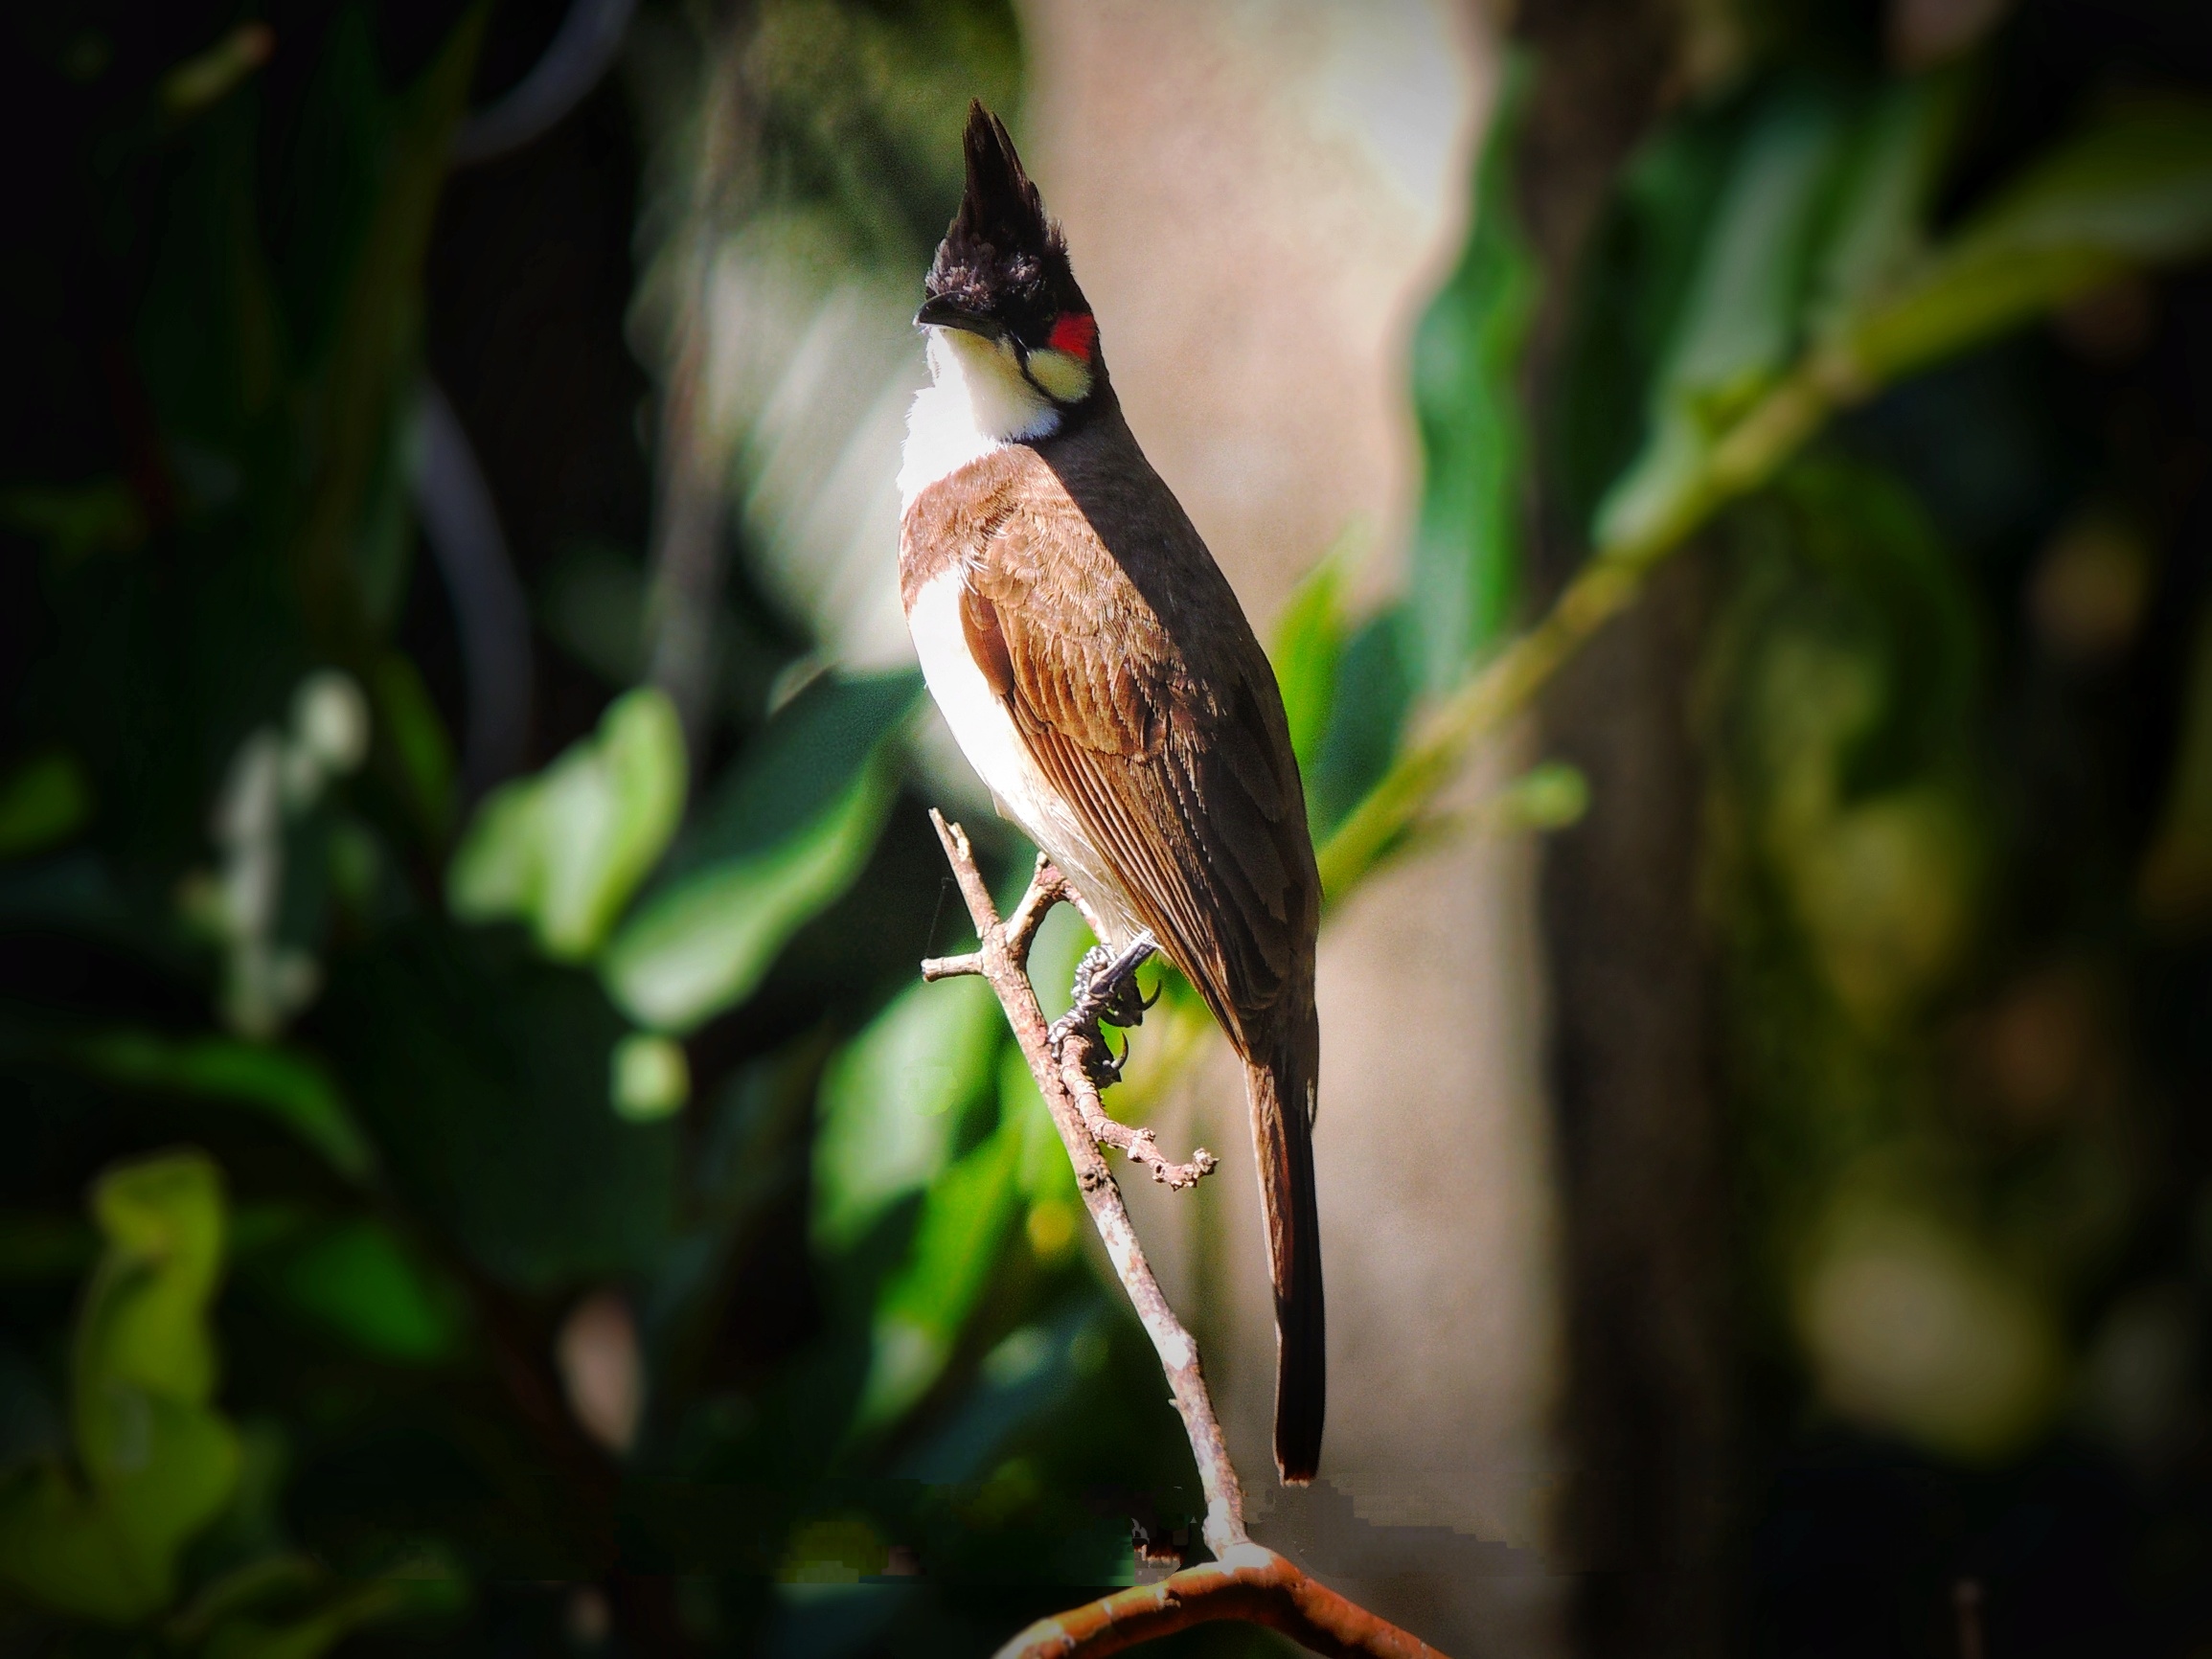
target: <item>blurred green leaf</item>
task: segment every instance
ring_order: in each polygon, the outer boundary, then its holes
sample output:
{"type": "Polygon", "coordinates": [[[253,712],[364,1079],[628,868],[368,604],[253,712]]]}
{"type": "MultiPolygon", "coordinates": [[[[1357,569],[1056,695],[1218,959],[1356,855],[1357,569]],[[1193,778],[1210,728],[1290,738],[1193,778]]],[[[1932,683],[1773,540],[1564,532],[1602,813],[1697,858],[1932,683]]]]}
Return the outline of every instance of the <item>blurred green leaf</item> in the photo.
{"type": "Polygon", "coordinates": [[[2064,1352],[2057,1319],[2045,1294],[1928,1210],[1860,1193],[1847,1193],[1826,1219],[1794,1290],[1794,1318],[1822,1392],[1831,1405],[1847,1416],[1962,1460],[1988,1464],[2019,1450],[2041,1430],[2064,1398],[2064,1352]]]}
{"type": "Polygon", "coordinates": [[[540,775],[504,785],[486,799],[466,831],[447,873],[448,898],[456,916],[474,920],[525,920],[547,955],[566,961],[587,957],[599,947],[629,897],[666,849],[683,808],[686,770],[682,735],[673,704],[655,688],[639,688],[613,702],[594,737],[576,742],[540,775]]]}
{"type": "Polygon", "coordinates": [[[873,678],[817,681],[779,713],[726,777],[671,860],[671,875],[642,902],[606,949],[602,967],[611,997],[640,1023],[664,1031],[685,1031],[751,995],[790,936],[846,891],[873,850],[894,795],[885,741],[896,732],[918,692],[917,676],[902,674],[873,678]]]}
{"type": "Polygon", "coordinates": [[[319,1064],[291,1049],[221,1037],[171,1040],[141,1031],[123,1030],[80,1039],[72,1051],[89,1069],[114,1082],[232,1101],[262,1110],[321,1153],[341,1172],[357,1180],[374,1169],[375,1152],[345,1104],[333,1081],[319,1064]]]}
{"type": "Polygon", "coordinates": [[[951,1155],[964,1117],[996,1084],[996,1056],[1005,1027],[996,1000],[981,978],[965,977],[931,985],[914,985],[831,1061],[822,1083],[814,1155],[815,1204],[812,1221],[816,1243],[832,1251],[849,1250],[892,1203],[931,1184],[951,1155]]]}
{"type": "Polygon", "coordinates": [[[148,532],[144,508],[125,480],[103,479],[73,487],[18,486],[0,492],[0,522],[40,541],[64,565],[94,554],[133,551],[144,542],[148,532]]]}
{"type": "Polygon", "coordinates": [[[453,816],[455,766],[451,739],[413,662],[395,651],[380,657],[370,679],[376,711],[372,726],[380,746],[388,751],[421,827],[434,839],[444,839],[453,816]]]}
{"type": "Polygon", "coordinates": [[[1746,827],[1787,905],[1807,962],[1841,1011],[1868,1034],[1894,1033],[1955,974],[1971,948],[1991,854],[1968,755],[1982,648],[1967,579],[1915,500],[1895,479],[1869,466],[1817,455],[1798,462],[1743,513],[1739,530],[1764,580],[1745,586],[1723,633],[1722,660],[1737,658],[1744,688],[1731,716],[1749,790],[1746,827]]]}
{"type": "Polygon", "coordinates": [[[102,1622],[126,1625],[162,1610],[175,1596],[178,1552],[221,1511],[238,1477],[240,1456],[236,1433],[209,1405],[216,1380],[216,1355],[206,1318],[222,1262],[224,1210],[219,1172],[204,1155],[183,1151],[118,1167],[95,1184],[90,1208],[107,1242],[80,1310],[72,1361],[73,1468],[35,1464],[0,1488],[0,1577],[38,1602],[102,1622]]]}
{"type": "Polygon", "coordinates": [[[0,859],[43,851],[70,837],[90,815],[92,805],[90,785],[80,763],[66,751],[52,751],[17,764],[0,783],[0,859]]]}
{"type": "Polygon", "coordinates": [[[1588,809],[1590,793],[1586,776],[1576,766],[1559,761],[1543,761],[1485,799],[1478,811],[1486,824],[1502,830],[1547,830],[1569,827],[1583,819],[1588,809]]]}
{"type": "MultiPolygon", "coordinates": [[[[312,478],[295,551],[309,620],[343,657],[355,654],[363,643],[357,629],[387,625],[400,587],[392,570],[390,527],[405,509],[405,418],[418,375],[421,279],[432,220],[445,178],[454,128],[463,115],[489,9],[481,3],[468,9],[417,84],[396,103],[374,155],[375,194],[364,222],[334,233],[351,258],[325,352],[316,354],[312,478]]],[[[353,95],[362,104],[376,102],[372,82],[353,95]]],[[[343,21],[331,51],[348,45],[343,21]]]]}
{"type": "Polygon", "coordinates": [[[259,1275],[265,1287],[285,1306],[365,1352],[381,1359],[409,1364],[434,1364],[458,1351],[465,1326],[466,1305],[459,1289],[438,1276],[379,1221],[360,1217],[315,1230],[303,1240],[278,1248],[271,1265],[259,1275]]]}
{"type": "Polygon", "coordinates": [[[1298,583],[1278,621],[1271,657],[1282,694],[1292,744],[1302,774],[1311,774],[1316,764],[1336,691],[1337,672],[1349,630],[1344,597],[1351,531],[1298,583]]]}
{"type": "Polygon", "coordinates": [[[257,211],[254,101],[239,100],[194,124],[185,136],[182,168],[164,198],[151,278],[133,319],[134,355],[155,416],[170,439],[171,464],[185,508],[202,510],[230,507],[253,485],[288,493],[298,479],[278,479],[275,467],[293,459],[281,434],[267,453],[261,452],[262,427],[295,364],[257,211]]]}
{"type": "Polygon", "coordinates": [[[1884,86],[1856,129],[1814,279],[1812,303],[1816,328],[1823,330],[1900,278],[1925,251],[1931,208],[1961,123],[1971,81],[1965,73],[1953,68],[1884,86]]]}
{"type": "Polygon", "coordinates": [[[1336,689],[1314,765],[1305,773],[1310,821],[1317,845],[1390,767],[1416,691],[1405,638],[1409,625],[1404,610],[1394,607],[1369,618],[1348,640],[1336,668],[1336,689]]]}
{"type": "Polygon", "coordinates": [[[513,934],[445,927],[426,918],[386,929],[376,949],[333,957],[327,990],[312,1018],[315,1037],[378,1148],[396,1195],[503,1284],[534,1291],[554,1290],[582,1279],[638,1271],[656,1260],[672,1235],[679,1124],[624,1122],[608,1108],[611,1052],[630,1030],[588,973],[545,962],[513,934]]]}
{"type": "Polygon", "coordinates": [[[1654,389],[1645,450],[1599,505],[1593,533],[1601,547],[1640,544],[1681,500],[1699,489],[1720,433],[1766,390],[1789,363],[1801,330],[1803,305],[1824,202],[1852,132],[1836,101],[1798,87],[1787,87],[1769,96],[1750,119],[1705,236],[1703,254],[1675,323],[1654,389]]]}
{"type": "Polygon", "coordinates": [[[457,1578],[425,1576],[422,1578],[384,1578],[368,1582],[335,1584],[307,1609],[280,1619],[244,1614],[219,1624],[201,1651],[203,1659],[317,1659],[350,1635],[368,1626],[396,1620],[453,1612],[467,1603],[467,1586],[457,1578]]]}
{"type": "Polygon", "coordinates": [[[2160,928],[2175,932],[2196,929],[2212,918],[2212,608],[2199,617],[2192,648],[2178,736],[2163,804],[2136,879],[2136,902],[2145,916],[2160,928]]]}
{"type": "Polygon", "coordinates": [[[1835,348],[1857,378],[1879,384],[1974,343],[2134,267],[2186,258],[2212,244],[2212,102],[2176,98],[2141,98],[2111,108],[1999,191],[1905,281],[1836,329],[1835,348]]]}
{"type": "Polygon", "coordinates": [[[1517,136],[1535,82],[1533,60],[1525,51],[1509,54],[1473,177],[1471,225],[1459,265],[1422,318],[1414,339],[1412,394],[1424,445],[1425,474],[1419,522],[1410,554],[1409,608],[1418,656],[1415,680],[1430,692],[1448,688],[1504,626],[1517,593],[1525,434],[1520,409],[1519,375],[1523,346],[1536,311],[1539,273],[1516,220],[1513,193],[1519,153],[1517,136]]]}
{"type": "Polygon", "coordinates": [[[862,1433],[897,1421],[937,1381],[992,1273],[1015,1208],[1026,1131],[1021,1123],[1008,1121],[972,1151],[944,1169],[928,1187],[913,1243],[877,1299],[868,1378],[853,1426],[862,1433]]]}
{"type": "Polygon", "coordinates": [[[665,1037],[643,1033],[630,1034],[616,1045],[610,1057],[610,1098],[618,1115],[635,1122],[650,1122],[680,1112],[690,1096],[689,1063],[682,1046],[665,1037]]]}
{"type": "Polygon", "coordinates": [[[171,1645],[195,1650],[204,1659],[315,1659],[353,1632],[380,1622],[453,1611],[467,1602],[467,1585],[436,1562],[424,1562],[418,1571],[353,1580],[340,1579],[310,1557],[292,1554],[262,1557],[215,1581],[163,1626],[171,1645]]]}

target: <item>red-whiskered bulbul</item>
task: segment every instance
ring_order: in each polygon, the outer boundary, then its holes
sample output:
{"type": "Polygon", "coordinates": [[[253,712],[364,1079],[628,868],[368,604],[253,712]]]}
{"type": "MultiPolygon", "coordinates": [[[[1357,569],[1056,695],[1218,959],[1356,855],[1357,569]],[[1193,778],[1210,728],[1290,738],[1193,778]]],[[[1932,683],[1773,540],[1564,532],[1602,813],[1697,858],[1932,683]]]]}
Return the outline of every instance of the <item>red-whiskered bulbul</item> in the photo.
{"type": "Polygon", "coordinates": [[[1313,963],[1321,891],[1279,686],[1237,599],[1183,509],[1142,453],[1122,414],[1060,227],[1049,219],[1002,124],[975,103],[967,125],[965,196],[930,268],[917,324],[925,333],[933,384],[916,396],[901,463],[901,593],[927,683],[960,746],[1008,816],[1050,856],[1122,949],[1147,933],[1195,986],[1243,1058],[1274,1287],[1278,1343],[1274,1456],[1284,1482],[1309,1482],[1316,1471],[1325,1410],[1324,1308],[1311,1143],[1318,1061],[1313,963]]]}

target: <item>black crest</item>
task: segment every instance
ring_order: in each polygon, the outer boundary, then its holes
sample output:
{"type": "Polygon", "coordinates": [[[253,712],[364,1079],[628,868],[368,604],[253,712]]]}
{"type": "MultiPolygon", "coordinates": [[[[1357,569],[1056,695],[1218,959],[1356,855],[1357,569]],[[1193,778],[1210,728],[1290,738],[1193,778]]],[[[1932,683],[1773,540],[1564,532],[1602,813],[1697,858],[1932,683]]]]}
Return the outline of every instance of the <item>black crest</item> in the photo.
{"type": "Polygon", "coordinates": [[[1088,309],[1074,280],[1060,228],[1046,216],[1038,188],[1027,175],[1005,125],[977,102],[972,102],[965,135],[966,184],[962,202],[934,259],[925,285],[930,300],[949,302],[975,315],[995,319],[1026,338],[1037,340],[1061,311],[1088,309]]]}

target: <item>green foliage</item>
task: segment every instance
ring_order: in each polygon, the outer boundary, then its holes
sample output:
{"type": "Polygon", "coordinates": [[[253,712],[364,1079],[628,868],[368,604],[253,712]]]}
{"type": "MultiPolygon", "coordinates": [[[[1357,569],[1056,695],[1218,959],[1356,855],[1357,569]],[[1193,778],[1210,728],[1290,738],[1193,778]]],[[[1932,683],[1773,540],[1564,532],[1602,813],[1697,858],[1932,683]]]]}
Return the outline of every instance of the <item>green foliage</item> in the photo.
{"type": "Polygon", "coordinates": [[[882,830],[894,795],[887,748],[919,690],[917,676],[902,674],[869,679],[817,681],[778,714],[703,806],[696,825],[677,850],[669,879],[646,898],[606,949],[604,971],[610,993],[632,1018],[662,1030],[685,1031],[751,996],[787,939],[850,887],[882,830]]]}
{"type": "Polygon", "coordinates": [[[274,1260],[254,1274],[263,1290],[287,1309],[373,1357],[406,1365],[430,1365],[452,1357],[462,1345],[466,1305],[457,1290],[403,1243],[389,1225],[372,1217],[357,1217],[305,1229],[305,1235],[262,1253],[274,1260]]]}
{"type": "Polygon", "coordinates": [[[308,1057],[278,1047],[214,1036],[170,1042],[146,1032],[120,1030],[80,1039],[74,1050],[88,1071],[117,1083],[226,1100],[267,1114],[318,1151],[342,1174],[359,1180],[374,1170],[374,1150],[345,1105],[328,1073],[308,1057]]]}
{"type": "Polygon", "coordinates": [[[448,898],[455,915],[469,920],[517,919],[529,924],[541,949],[556,960],[582,960],[598,952],[631,895],[662,855],[676,829],[687,785],[681,727],[667,697],[650,687],[627,693],[609,706],[595,737],[578,742],[541,775],[505,785],[487,799],[465,834],[448,870],[448,898]]]}
{"type": "Polygon", "coordinates": [[[2132,268],[2186,259],[2212,244],[2212,103],[2176,98],[2127,102],[2099,115],[1997,192],[1938,248],[1889,286],[1872,293],[1861,310],[1836,320],[1831,350],[1871,382],[1891,379],[2041,312],[2132,268]]]}
{"type": "Polygon", "coordinates": [[[823,1079],[814,1158],[815,1191],[812,1223],[817,1241],[831,1249],[852,1249],[891,1204],[926,1187],[950,1159],[966,1117],[983,1102],[993,1081],[1003,1021],[988,985],[972,975],[941,985],[910,987],[832,1062],[823,1079]]]}
{"type": "Polygon", "coordinates": [[[2177,758],[2155,836],[2144,855],[2137,882],[2140,904],[2148,916],[2165,928],[2179,930],[2197,927],[2212,913],[2212,619],[2201,619],[2195,631],[2177,758]]]}
{"type": "Polygon", "coordinates": [[[1796,342],[1815,266],[1814,239],[1851,133],[1833,97],[1786,85],[1769,95],[1747,118],[1703,236],[1700,252],[1653,380],[1645,451],[1598,507],[1593,533],[1601,546],[1635,545],[1710,466],[1715,444],[1786,369],[1796,342]]]}
{"type": "Polygon", "coordinates": [[[40,851],[68,838],[91,813],[90,789],[79,765],[66,753],[52,753],[24,761],[0,782],[0,860],[40,851]]]}
{"type": "Polygon", "coordinates": [[[1302,774],[1311,777],[1318,764],[1336,696],[1349,623],[1344,594],[1352,541],[1349,534],[1300,580],[1278,619],[1271,657],[1281,691],[1291,741],[1302,774]]]}
{"type": "Polygon", "coordinates": [[[1518,590],[1526,452],[1520,381],[1522,351],[1537,307],[1538,271],[1516,223],[1512,198],[1519,154],[1517,138],[1536,76],[1528,56],[1515,53],[1505,63],[1472,184],[1472,224],[1458,266],[1425,313],[1414,338],[1412,392],[1425,460],[1420,523],[1410,551],[1408,624],[1417,660],[1416,682],[1431,693],[1448,689],[1505,628],[1518,590]]]}
{"type": "Polygon", "coordinates": [[[0,1489],[0,1578],[43,1604],[107,1624],[133,1624],[166,1608],[176,1596],[179,1552],[218,1513],[239,1477],[239,1448],[234,1429],[212,1405],[217,1362],[207,1322],[223,1254],[224,1205],[219,1173],[204,1156],[182,1152],[113,1170],[95,1186],[90,1209],[106,1243],[78,1317],[71,1365],[71,1460],[33,1465],[0,1489]]]}

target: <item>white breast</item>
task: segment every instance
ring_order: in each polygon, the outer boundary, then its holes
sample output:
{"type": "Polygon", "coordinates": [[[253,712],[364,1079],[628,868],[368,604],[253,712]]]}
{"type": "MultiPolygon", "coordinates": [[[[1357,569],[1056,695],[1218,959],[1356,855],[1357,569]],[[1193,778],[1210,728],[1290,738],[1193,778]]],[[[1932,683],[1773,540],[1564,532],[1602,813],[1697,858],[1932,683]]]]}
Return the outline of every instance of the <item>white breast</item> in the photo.
{"type": "Polygon", "coordinates": [[[1117,884],[1056,790],[1052,788],[1029,754],[1011,716],[972,659],[960,618],[961,571],[954,567],[928,581],[908,610],[908,622],[928,687],[964,754],[992,794],[1001,814],[1016,824],[1055,861],[1107,924],[1117,945],[1132,938],[1139,927],[1117,884]]]}
{"type": "Polygon", "coordinates": [[[910,409],[899,480],[903,514],[925,489],[1009,443],[1039,440],[1057,429],[1061,416],[1050,401],[1024,378],[1011,343],[987,341],[970,332],[931,327],[927,350],[933,383],[918,393],[910,409]]]}

